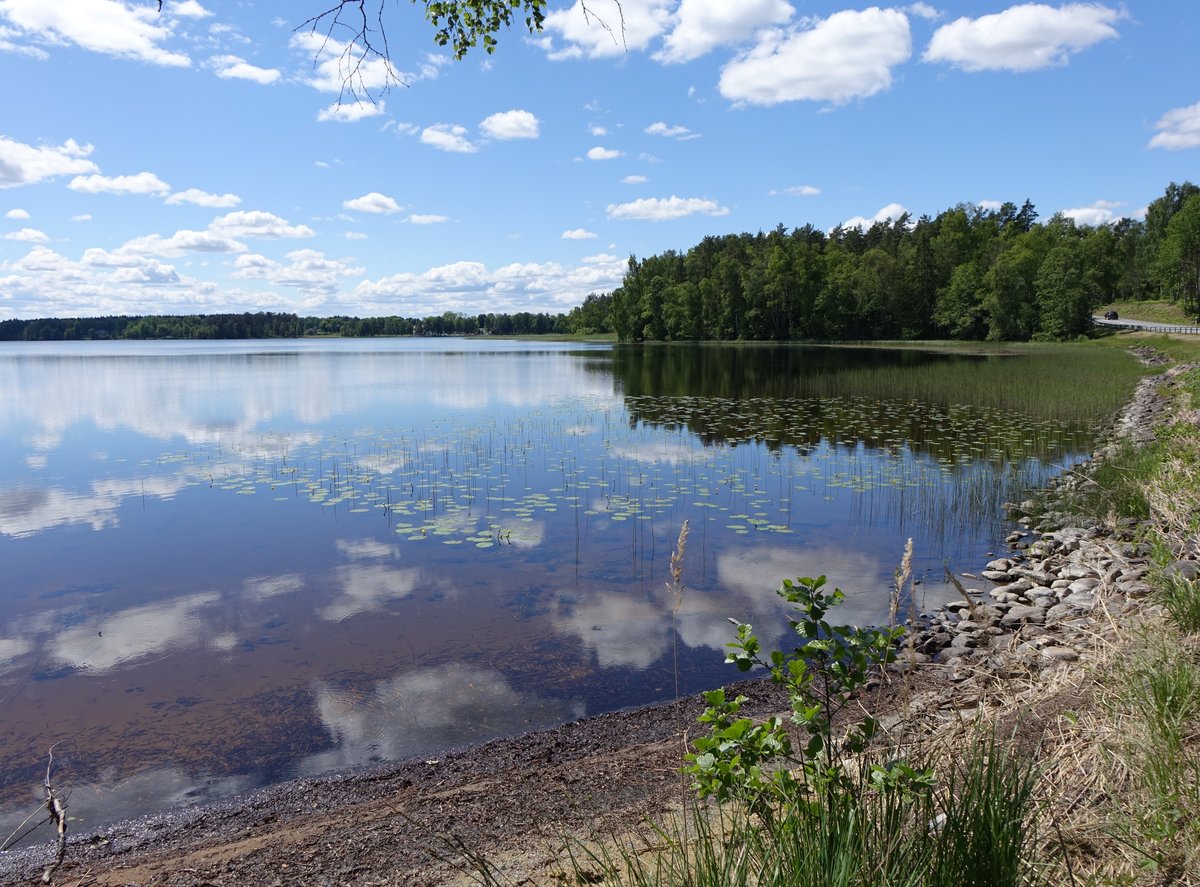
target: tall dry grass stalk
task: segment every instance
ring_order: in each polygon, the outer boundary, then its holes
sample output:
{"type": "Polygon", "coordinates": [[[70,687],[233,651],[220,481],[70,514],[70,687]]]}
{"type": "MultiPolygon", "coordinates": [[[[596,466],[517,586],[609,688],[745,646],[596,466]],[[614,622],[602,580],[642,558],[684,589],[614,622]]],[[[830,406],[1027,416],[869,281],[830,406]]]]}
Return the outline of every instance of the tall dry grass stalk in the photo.
{"type": "Polygon", "coordinates": [[[669,580],[666,584],[672,599],[672,644],[675,700],[678,704],[680,697],[680,681],[678,651],[678,632],[677,619],[682,606],[684,586],[682,580],[686,544],[689,532],[689,521],[685,519],[681,527],[676,546],[669,559],[669,580]]]}

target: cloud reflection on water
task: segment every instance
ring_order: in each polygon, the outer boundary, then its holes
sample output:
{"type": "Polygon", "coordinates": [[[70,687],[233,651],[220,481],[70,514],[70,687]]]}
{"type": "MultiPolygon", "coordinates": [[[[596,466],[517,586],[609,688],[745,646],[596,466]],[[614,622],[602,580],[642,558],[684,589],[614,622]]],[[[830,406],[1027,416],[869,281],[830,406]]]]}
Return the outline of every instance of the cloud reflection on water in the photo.
{"type": "Polygon", "coordinates": [[[201,611],[217,603],[221,598],[216,592],[207,592],[130,608],[112,613],[61,632],[48,642],[48,650],[54,660],[69,666],[101,672],[150,656],[201,645],[211,632],[206,630],[201,611]]]}
{"type": "Polygon", "coordinates": [[[359,692],[322,683],[315,688],[318,712],[337,747],[310,757],[301,764],[301,773],[315,774],[377,760],[391,760],[430,755],[487,738],[518,734],[537,725],[560,723],[585,715],[582,701],[557,699],[517,691],[499,671],[455,663],[424,669],[380,681],[359,692]]]}

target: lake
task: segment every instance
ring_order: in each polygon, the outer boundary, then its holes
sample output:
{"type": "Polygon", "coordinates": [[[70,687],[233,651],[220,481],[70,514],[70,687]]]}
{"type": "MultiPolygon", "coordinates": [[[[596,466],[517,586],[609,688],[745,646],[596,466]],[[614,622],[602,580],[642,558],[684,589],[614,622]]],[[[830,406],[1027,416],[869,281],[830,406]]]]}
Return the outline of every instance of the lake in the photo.
{"type": "Polygon", "coordinates": [[[388,759],[436,756],[446,749],[613,709],[671,698],[736,677],[722,662],[731,617],[753,621],[766,643],[785,639],[775,588],[783,578],[823,574],[848,593],[841,621],[882,622],[906,538],[915,540],[918,608],[947,598],[944,570],[977,569],[1007,533],[1000,506],[1089,452],[1100,407],[1064,416],[1016,410],[1000,397],[1019,358],[891,350],[760,346],[620,346],[466,339],[218,342],[4,343],[0,351],[0,827],[11,828],[39,804],[47,752],[53,745],[57,785],[69,791],[73,828],[244,791],[268,782],[388,759]],[[914,398],[910,381],[971,378],[980,402],[914,398]],[[678,613],[667,586],[669,559],[684,520],[690,521],[678,613]]]}

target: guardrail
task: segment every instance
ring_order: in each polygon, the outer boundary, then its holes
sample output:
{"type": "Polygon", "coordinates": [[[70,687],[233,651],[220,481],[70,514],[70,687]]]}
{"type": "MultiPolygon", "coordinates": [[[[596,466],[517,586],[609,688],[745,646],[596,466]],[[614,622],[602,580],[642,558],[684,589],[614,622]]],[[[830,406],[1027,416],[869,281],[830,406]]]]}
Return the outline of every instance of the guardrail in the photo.
{"type": "Polygon", "coordinates": [[[1200,335],[1200,326],[1175,325],[1135,321],[1111,320],[1093,317],[1092,320],[1095,325],[1122,329],[1141,330],[1154,332],[1177,333],[1200,335]]]}

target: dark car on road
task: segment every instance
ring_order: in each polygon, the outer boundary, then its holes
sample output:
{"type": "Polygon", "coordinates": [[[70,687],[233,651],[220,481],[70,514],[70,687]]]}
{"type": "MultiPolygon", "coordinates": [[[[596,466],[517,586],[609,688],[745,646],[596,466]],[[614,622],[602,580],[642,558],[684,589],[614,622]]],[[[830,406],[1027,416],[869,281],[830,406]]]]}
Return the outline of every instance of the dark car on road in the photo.
{"type": "Polygon", "coordinates": [[[1110,310],[1104,313],[1104,320],[1118,320],[1119,318],[1117,311],[1110,310]]]}

